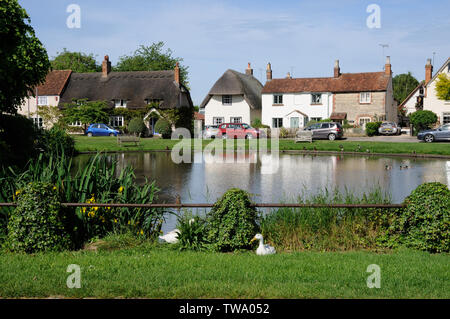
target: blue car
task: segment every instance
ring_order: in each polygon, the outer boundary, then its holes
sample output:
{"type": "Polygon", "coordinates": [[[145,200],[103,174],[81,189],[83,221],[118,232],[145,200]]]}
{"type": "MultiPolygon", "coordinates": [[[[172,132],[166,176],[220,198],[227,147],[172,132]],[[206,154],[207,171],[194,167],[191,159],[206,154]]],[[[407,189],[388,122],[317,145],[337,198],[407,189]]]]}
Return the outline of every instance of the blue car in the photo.
{"type": "Polygon", "coordinates": [[[90,124],[86,131],[86,135],[90,137],[95,136],[116,136],[119,134],[119,130],[114,129],[109,126],[105,124],[101,124],[95,123],[95,124],[90,124]]]}
{"type": "Polygon", "coordinates": [[[419,140],[423,140],[426,142],[430,143],[436,141],[450,141],[450,124],[446,124],[436,129],[421,131],[418,133],[417,137],[419,140]]]}

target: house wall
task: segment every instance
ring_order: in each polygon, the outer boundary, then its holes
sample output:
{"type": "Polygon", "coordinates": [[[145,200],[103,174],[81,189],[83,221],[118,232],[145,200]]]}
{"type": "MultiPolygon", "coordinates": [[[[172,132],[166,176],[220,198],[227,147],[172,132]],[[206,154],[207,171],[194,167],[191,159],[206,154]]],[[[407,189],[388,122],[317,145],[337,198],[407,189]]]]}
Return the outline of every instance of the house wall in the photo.
{"type": "MultiPolygon", "coordinates": [[[[27,98],[26,98],[23,103],[18,109],[18,114],[20,114],[29,118],[33,118],[38,116],[36,115],[37,109],[37,103],[38,97],[35,97],[31,96],[27,98]]],[[[60,98],[59,96],[55,95],[49,95],[51,96],[47,96],[47,100],[48,106],[58,106],[60,98]]],[[[51,127],[47,127],[45,128],[49,128],[51,127]]]]}
{"type": "Polygon", "coordinates": [[[393,96],[393,93],[392,76],[389,81],[389,82],[385,97],[386,97],[385,108],[386,106],[386,120],[388,121],[392,121],[396,123],[398,122],[398,105],[393,96]]]}
{"type": "Polygon", "coordinates": [[[213,117],[223,117],[225,122],[230,122],[230,117],[242,117],[242,122],[244,123],[251,124],[252,116],[254,117],[258,115],[257,111],[251,115],[250,107],[249,106],[242,95],[232,95],[232,105],[222,105],[222,95],[213,95],[205,107],[205,125],[213,125],[213,117]]]}
{"type": "MultiPolygon", "coordinates": [[[[436,95],[436,84],[439,78],[435,78],[426,85],[426,95],[424,99],[424,110],[429,110],[437,114],[439,123],[440,124],[442,123],[443,113],[450,113],[450,101],[446,101],[438,99],[436,95]]],[[[450,77],[449,66],[445,66],[441,72],[445,74],[450,77]]]]}
{"type": "Polygon", "coordinates": [[[412,113],[416,111],[415,104],[416,106],[417,101],[417,97],[418,97],[420,93],[420,89],[417,89],[415,93],[408,99],[404,105],[404,107],[406,111],[406,115],[408,115],[408,116],[412,113]]]}
{"type": "Polygon", "coordinates": [[[353,120],[355,124],[359,124],[359,117],[369,117],[373,120],[375,116],[386,116],[386,119],[393,120],[392,102],[389,108],[386,107],[386,92],[371,92],[371,103],[366,104],[360,103],[360,93],[335,93],[335,107],[334,112],[343,112],[347,113],[347,120],[351,122],[353,120]]]}
{"type": "Polygon", "coordinates": [[[332,112],[333,106],[333,99],[331,93],[322,93],[322,104],[311,104],[311,93],[297,93],[293,94],[283,94],[283,105],[273,105],[273,94],[262,94],[262,123],[271,127],[273,124],[272,118],[283,118],[283,127],[290,128],[290,117],[300,117],[300,121],[299,126],[301,127],[306,124],[307,118],[303,124],[302,119],[300,114],[296,112],[292,113],[294,111],[299,111],[307,115],[310,120],[312,117],[323,118],[321,119],[329,118],[332,112]]]}

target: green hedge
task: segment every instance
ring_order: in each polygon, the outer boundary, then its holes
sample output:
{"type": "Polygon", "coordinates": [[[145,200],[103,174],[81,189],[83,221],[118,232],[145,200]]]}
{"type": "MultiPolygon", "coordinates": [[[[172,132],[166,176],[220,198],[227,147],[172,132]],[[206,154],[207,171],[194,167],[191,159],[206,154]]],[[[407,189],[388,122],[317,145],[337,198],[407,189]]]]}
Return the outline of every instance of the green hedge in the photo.
{"type": "Polygon", "coordinates": [[[166,120],[162,118],[160,118],[155,124],[155,130],[156,132],[161,134],[164,139],[171,138],[172,131],[172,127],[169,121],[166,120]]]}
{"type": "Polygon", "coordinates": [[[368,122],[370,123],[366,123],[366,134],[369,136],[373,136],[378,134],[378,130],[380,127],[382,122],[368,122]]]}

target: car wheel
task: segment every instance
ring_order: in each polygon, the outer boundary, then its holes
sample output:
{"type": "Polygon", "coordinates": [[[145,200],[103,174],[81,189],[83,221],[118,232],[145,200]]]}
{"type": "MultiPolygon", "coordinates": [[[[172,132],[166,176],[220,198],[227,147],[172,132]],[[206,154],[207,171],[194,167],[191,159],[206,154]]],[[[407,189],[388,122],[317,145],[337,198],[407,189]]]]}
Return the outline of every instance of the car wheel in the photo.
{"type": "Polygon", "coordinates": [[[93,135],[90,131],[87,135],[88,137],[92,137],[93,135]]]}
{"type": "Polygon", "coordinates": [[[426,136],[425,134],[424,140],[425,142],[430,143],[434,141],[435,137],[433,135],[429,134],[427,134],[426,136]]]}
{"type": "Polygon", "coordinates": [[[332,133],[328,135],[328,139],[331,141],[334,141],[336,139],[336,135],[332,133]]]}

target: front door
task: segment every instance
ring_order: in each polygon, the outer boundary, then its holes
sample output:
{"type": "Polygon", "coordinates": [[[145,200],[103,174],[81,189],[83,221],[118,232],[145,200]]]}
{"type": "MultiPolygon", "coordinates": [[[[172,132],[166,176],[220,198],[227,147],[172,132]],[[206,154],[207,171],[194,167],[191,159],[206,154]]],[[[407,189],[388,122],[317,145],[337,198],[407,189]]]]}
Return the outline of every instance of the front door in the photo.
{"type": "Polygon", "coordinates": [[[299,117],[291,117],[290,120],[290,127],[293,128],[299,128],[299,117]]]}
{"type": "Polygon", "coordinates": [[[152,117],[151,119],[150,117],[149,126],[149,130],[153,136],[156,133],[154,128],[157,121],[157,118],[152,117]]]}

